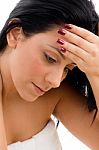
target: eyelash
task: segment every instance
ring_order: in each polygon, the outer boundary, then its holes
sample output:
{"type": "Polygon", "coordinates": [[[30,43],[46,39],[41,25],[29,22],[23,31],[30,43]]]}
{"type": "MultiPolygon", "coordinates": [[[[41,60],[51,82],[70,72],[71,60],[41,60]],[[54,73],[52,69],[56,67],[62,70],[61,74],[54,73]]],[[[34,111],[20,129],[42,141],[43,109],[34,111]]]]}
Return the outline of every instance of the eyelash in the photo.
{"type": "MultiPolygon", "coordinates": [[[[58,61],[52,58],[52,57],[45,53],[45,56],[48,62],[52,64],[52,63],[56,63],[58,61]]],[[[65,73],[67,74],[70,69],[67,67],[65,67],[64,72],[65,73]]]]}
{"type": "Polygon", "coordinates": [[[48,62],[51,63],[56,63],[58,61],[56,60],[47,54],[45,52],[45,56],[48,62]]]}

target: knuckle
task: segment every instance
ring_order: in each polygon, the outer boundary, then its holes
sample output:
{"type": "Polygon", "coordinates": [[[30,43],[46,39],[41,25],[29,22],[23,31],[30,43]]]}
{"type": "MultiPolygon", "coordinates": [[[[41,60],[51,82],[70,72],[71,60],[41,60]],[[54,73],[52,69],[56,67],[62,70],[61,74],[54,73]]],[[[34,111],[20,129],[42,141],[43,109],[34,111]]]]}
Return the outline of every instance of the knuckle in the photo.
{"type": "Polygon", "coordinates": [[[82,45],[82,41],[78,38],[76,39],[77,43],[76,41],[77,45],[81,46],[82,45]]]}
{"type": "Polygon", "coordinates": [[[79,52],[77,48],[75,50],[74,48],[74,53],[77,54],[79,54],[79,52]]]}
{"type": "Polygon", "coordinates": [[[93,57],[96,57],[97,53],[97,50],[96,49],[92,49],[91,53],[93,57]]]}
{"type": "Polygon", "coordinates": [[[71,33],[67,31],[66,37],[67,41],[71,39],[72,35],[71,33]]]}
{"type": "Polygon", "coordinates": [[[85,39],[90,39],[90,37],[88,33],[86,33],[83,35],[85,39]]]}
{"type": "Polygon", "coordinates": [[[79,58],[75,61],[80,65],[84,64],[83,63],[83,61],[79,58]]]}
{"type": "Polygon", "coordinates": [[[73,28],[74,33],[78,33],[80,29],[79,27],[75,26],[73,28]]]}
{"type": "Polygon", "coordinates": [[[74,56],[71,58],[76,62],[78,62],[77,58],[78,57],[74,56]]]}
{"type": "Polygon", "coordinates": [[[65,45],[63,46],[65,46],[67,50],[69,50],[69,46],[70,47],[68,42],[65,42],[65,45]]]}

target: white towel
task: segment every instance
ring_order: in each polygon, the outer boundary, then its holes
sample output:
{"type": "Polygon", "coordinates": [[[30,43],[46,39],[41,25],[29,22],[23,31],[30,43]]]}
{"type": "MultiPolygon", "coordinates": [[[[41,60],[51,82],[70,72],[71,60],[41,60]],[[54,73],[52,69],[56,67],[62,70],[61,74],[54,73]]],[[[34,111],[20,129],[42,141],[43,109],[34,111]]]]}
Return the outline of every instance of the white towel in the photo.
{"type": "Polygon", "coordinates": [[[61,146],[57,132],[56,128],[55,127],[55,122],[54,124],[53,120],[50,120],[44,129],[40,132],[34,136],[30,139],[26,140],[22,142],[19,141],[15,143],[8,145],[8,150],[62,150],[61,146]]]}

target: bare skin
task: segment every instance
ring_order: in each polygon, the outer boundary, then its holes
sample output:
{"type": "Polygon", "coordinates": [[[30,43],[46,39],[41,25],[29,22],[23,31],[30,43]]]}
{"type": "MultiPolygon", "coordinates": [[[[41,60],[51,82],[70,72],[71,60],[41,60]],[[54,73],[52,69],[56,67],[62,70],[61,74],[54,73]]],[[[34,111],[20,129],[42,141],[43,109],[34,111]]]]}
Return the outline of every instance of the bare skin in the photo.
{"type": "Polygon", "coordinates": [[[59,99],[59,94],[55,98],[53,93],[50,89],[59,87],[61,82],[66,76],[65,67],[73,68],[73,65],[71,65],[71,61],[68,59],[64,60],[60,54],[54,47],[58,48],[57,40],[57,36],[61,37],[57,32],[59,28],[55,28],[52,32],[38,34],[32,37],[33,38],[26,39],[22,33],[21,28],[15,28],[7,35],[8,45],[5,51],[0,58],[1,73],[3,81],[3,109],[5,126],[6,130],[7,144],[13,143],[17,141],[23,141],[29,138],[43,129],[48,122],[59,99]],[[40,95],[35,92],[34,86],[31,82],[35,83],[37,85],[45,91],[44,96],[40,97],[40,95]],[[48,58],[45,57],[45,53],[54,59],[57,60],[57,64],[50,63],[48,58]],[[23,127],[19,125],[23,123],[23,127]],[[38,112],[39,109],[39,114],[38,112]]]}
{"type": "MultiPolygon", "coordinates": [[[[88,31],[79,27],[72,25],[70,25],[71,29],[67,29],[66,27],[65,33],[66,32],[65,36],[62,37],[65,38],[63,48],[64,48],[68,51],[65,54],[67,57],[75,62],[79,68],[81,70],[85,73],[92,87],[96,102],[98,109],[99,107],[99,81],[99,37],[88,31]]],[[[87,109],[82,109],[84,105],[83,102],[84,102],[83,98],[80,98],[78,94],[74,93],[74,90],[71,89],[71,93],[70,90],[66,97],[66,95],[64,91],[63,96],[55,109],[55,114],[71,132],[75,134],[76,136],[93,150],[98,150],[99,145],[98,142],[99,144],[98,138],[99,140],[99,111],[97,114],[96,120],[92,126],[90,126],[94,111],[93,113],[89,113],[87,109]],[[66,100],[66,99],[68,99],[67,103],[66,100]],[[65,113],[65,118],[64,116],[65,113]]],[[[69,89],[69,85],[68,87],[67,91],[69,89]]]]}
{"type": "Polygon", "coordinates": [[[35,101],[31,103],[25,101],[21,99],[12,100],[8,100],[10,101],[4,105],[4,116],[6,128],[7,142],[9,144],[19,141],[23,141],[30,138],[34,135],[41,131],[46,125],[50,119],[51,115],[52,114],[55,107],[58,101],[58,96],[57,94],[56,98],[52,95],[55,94],[51,91],[47,93],[44,96],[39,98],[35,101]],[[20,125],[21,123],[21,127],[20,125]]]}
{"type": "Polygon", "coordinates": [[[69,88],[68,82],[66,86],[66,84],[62,84],[60,88],[55,89],[48,92],[43,96],[39,98],[35,101],[32,103],[27,102],[21,99],[17,99],[13,101],[7,102],[9,103],[4,106],[4,114],[6,129],[7,140],[7,144],[9,144],[14,143],[18,141],[22,141],[26,140],[30,138],[34,135],[40,132],[46,125],[50,119],[51,114],[55,115],[65,126],[67,128],[76,136],[82,141],[90,147],[96,150],[97,150],[98,138],[96,139],[94,138],[99,136],[98,134],[99,128],[98,129],[99,123],[96,118],[96,120],[93,125],[94,126],[90,127],[93,117],[94,113],[89,113],[87,108],[86,105],[86,100],[77,93],[70,86],[69,88]],[[73,97],[76,97],[76,102],[75,100],[73,97]],[[71,93],[72,91],[72,95],[71,97],[71,93]]]}
{"type": "MultiPolygon", "coordinates": [[[[21,33],[21,29],[15,29],[10,32],[7,37],[9,47],[7,47],[7,51],[1,57],[1,72],[3,79],[3,108],[5,128],[6,129],[7,145],[19,141],[23,141],[30,138],[39,132],[45,127],[53,113],[65,126],[67,128],[76,136],[92,149],[94,150],[98,150],[99,142],[98,143],[99,135],[99,122],[98,115],[93,125],[90,127],[93,117],[94,113],[89,113],[86,106],[86,102],[85,98],[80,95],[67,83],[61,82],[67,74],[64,74],[64,67],[69,66],[73,63],[73,59],[75,56],[75,61],[80,69],[86,73],[91,81],[94,76],[94,80],[98,80],[96,77],[98,73],[94,74],[93,70],[89,69],[92,67],[86,67],[87,69],[85,71],[84,63],[81,63],[76,55],[71,55],[69,49],[65,56],[69,58],[65,60],[56,52],[52,52],[53,50],[46,51],[55,59],[59,59],[58,63],[54,64],[50,66],[44,62],[42,66],[40,63],[43,62],[38,60],[39,64],[35,65],[41,66],[40,69],[42,70],[35,70],[37,66],[32,69],[34,57],[35,56],[38,56],[37,50],[40,50],[36,47],[35,55],[31,58],[31,57],[34,52],[32,46],[32,41],[29,49],[30,55],[23,53],[22,51],[26,52],[27,48],[28,47],[24,48],[27,41],[24,42],[24,38],[21,33]],[[46,93],[42,96],[38,96],[34,94],[35,92],[31,94],[32,90],[30,82],[31,80],[40,86],[43,85],[43,88],[46,89],[46,93]],[[17,57],[18,59],[18,63],[24,63],[25,69],[18,64],[17,63],[17,57]],[[24,55],[25,61],[19,59],[24,55]],[[38,71],[34,79],[34,73],[38,71]],[[37,75],[39,75],[39,82],[37,79],[37,75]],[[27,84],[26,89],[20,87],[25,87],[24,82],[26,86],[27,84]],[[12,56],[15,56],[14,62],[12,56]],[[16,73],[20,72],[20,74],[16,73]],[[22,126],[19,125],[22,124],[22,126]],[[56,79],[57,76],[57,81],[56,79]]],[[[52,44],[54,47],[59,48],[58,44],[55,44],[57,40],[57,36],[64,39],[67,38],[60,35],[56,34],[57,29],[50,33],[52,34],[48,34],[48,39],[47,43],[52,44]],[[54,41],[55,43],[51,42],[54,41]]],[[[95,95],[98,103],[97,91],[99,90],[97,86],[95,95]]],[[[45,40],[40,42],[42,43],[45,42],[44,45],[46,44],[45,40]]],[[[73,46],[70,51],[75,50],[73,46]]],[[[66,44],[63,46],[68,49],[66,44]]],[[[90,62],[86,63],[91,66],[90,62]]],[[[95,84],[92,84],[94,89],[95,84]]],[[[69,43],[67,44],[71,43],[71,37],[69,43]]],[[[82,30],[80,29],[79,33],[82,30]]],[[[39,59],[42,56],[40,55],[39,59]]],[[[75,35],[77,34],[75,31],[75,35]]],[[[34,38],[38,38],[38,36],[34,38]]],[[[30,45],[28,42],[28,46],[30,45]]],[[[75,45],[75,39],[74,42],[75,45]]],[[[79,48],[79,43],[78,46],[79,48]]]]}

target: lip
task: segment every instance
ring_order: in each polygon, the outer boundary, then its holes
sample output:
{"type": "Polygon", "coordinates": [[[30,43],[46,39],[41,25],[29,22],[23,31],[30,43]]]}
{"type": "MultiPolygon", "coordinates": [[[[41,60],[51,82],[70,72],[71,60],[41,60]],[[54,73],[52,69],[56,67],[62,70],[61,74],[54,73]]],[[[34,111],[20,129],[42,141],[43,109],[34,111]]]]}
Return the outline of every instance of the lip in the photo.
{"type": "Polygon", "coordinates": [[[34,90],[35,90],[38,95],[42,95],[46,92],[40,88],[32,82],[34,90]]]}

